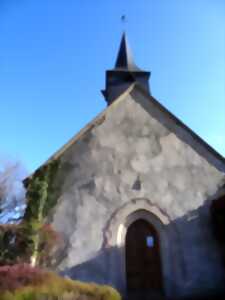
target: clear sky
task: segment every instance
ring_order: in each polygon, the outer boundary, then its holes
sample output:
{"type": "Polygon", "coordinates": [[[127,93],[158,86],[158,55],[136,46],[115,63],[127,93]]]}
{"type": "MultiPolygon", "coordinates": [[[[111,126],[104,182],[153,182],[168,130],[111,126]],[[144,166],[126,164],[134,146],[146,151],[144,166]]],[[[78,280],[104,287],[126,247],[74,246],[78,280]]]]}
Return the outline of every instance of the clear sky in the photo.
{"type": "Polygon", "coordinates": [[[126,29],[136,62],[141,68],[151,71],[150,83],[153,96],[171,111],[225,157],[225,0],[219,0],[107,0],[0,0],[0,134],[1,138],[0,155],[9,156],[21,161],[31,173],[106,106],[100,91],[105,85],[105,70],[113,67],[120,41],[122,30],[120,18],[124,13],[127,17],[126,29]]]}

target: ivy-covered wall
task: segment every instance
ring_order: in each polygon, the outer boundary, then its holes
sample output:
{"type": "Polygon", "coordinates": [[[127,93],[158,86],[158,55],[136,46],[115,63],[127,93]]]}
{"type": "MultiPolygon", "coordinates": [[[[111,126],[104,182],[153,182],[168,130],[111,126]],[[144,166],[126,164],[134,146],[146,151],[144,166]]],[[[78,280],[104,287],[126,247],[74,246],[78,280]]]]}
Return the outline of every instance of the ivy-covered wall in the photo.
{"type": "Polygon", "coordinates": [[[55,180],[60,164],[60,160],[52,160],[37,170],[30,178],[26,179],[25,184],[27,191],[26,195],[27,201],[27,206],[23,220],[20,224],[9,225],[0,227],[0,264],[10,264],[28,260],[32,265],[41,264],[47,264],[49,261],[49,255],[54,244],[59,239],[57,234],[50,225],[46,224],[46,219],[52,209],[56,204],[57,199],[56,195],[58,190],[55,186],[55,180]]]}
{"type": "Polygon", "coordinates": [[[31,248],[31,264],[34,265],[38,264],[40,250],[41,252],[40,246],[43,241],[41,241],[41,229],[44,223],[44,221],[51,209],[55,206],[56,202],[56,198],[53,197],[54,180],[60,164],[59,160],[52,160],[47,164],[38,169],[28,181],[27,184],[27,200],[28,202],[26,211],[24,217],[24,228],[26,232],[27,241],[31,248]]]}

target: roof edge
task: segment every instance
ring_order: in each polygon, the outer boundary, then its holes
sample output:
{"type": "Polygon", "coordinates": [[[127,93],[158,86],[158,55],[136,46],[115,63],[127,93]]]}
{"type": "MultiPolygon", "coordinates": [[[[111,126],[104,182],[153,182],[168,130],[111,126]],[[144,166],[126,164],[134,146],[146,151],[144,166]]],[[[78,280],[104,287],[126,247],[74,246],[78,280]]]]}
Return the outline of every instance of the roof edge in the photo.
{"type": "Polygon", "coordinates": [[[224,169],[225,167],[225,157],[217,151],[211,146],[203,139],[189,127],[184,123],[177,117],[164,106],[157,100],[151,95],[149,95],[145,89],[138,83],[135,83],[135,88],[145,95],[146,97],[156,105],[159,110],[166,114],[167,114],[168,117],[180,127],[184,129],[195,141],[199,143],[206,149],[214,156],[224,164],[224,169]]]}
{"type": "Polygon", "coordinates": [[[115,101],[108,106],[93,119],[89,122],[82,128],[71,138],[58,150],[45,161],[27,177],[23,180],[24,183],[30,178],[34,175],[33,174],[43,166],[47,165],[50,161],[57,159],[72,145],[78,141],[81,138],[90,130],[96,126],[100,125],[106,113],[121,101],[134,89],[135,83],[133,83],[130,87],[125,90],[115,101]]]}
{"type": "Polygon", "coordinates": [[[218,159],[224,166],[224,173],[225,171],[225,158],[211,146],[206,142],[197,134],[166,108],[157,100],[153,96],[149,95],[147,91],[138,83],[134,82],[116,99],[107,107],[101,112],[91,121],[88,123],[80,130],[67,142],[58,150],[52,155],[42,164],[33,172],[27,177],[22,181],[25,182],[34,175],[33,174],[43,166],[47,164],[51,161],[60,157],[69,147],[75,143],[81,138],[90,130],[96,126],[100,125],[107,112],[123,100],[127,95],[132,93],[136,89],[140,91],[145,96],[156,105],[158,109],[164,113],[174,122],[180,127],[184,129],[191,137],[195,139],[196,142],[201,144],[207,151],[218,159]]]}

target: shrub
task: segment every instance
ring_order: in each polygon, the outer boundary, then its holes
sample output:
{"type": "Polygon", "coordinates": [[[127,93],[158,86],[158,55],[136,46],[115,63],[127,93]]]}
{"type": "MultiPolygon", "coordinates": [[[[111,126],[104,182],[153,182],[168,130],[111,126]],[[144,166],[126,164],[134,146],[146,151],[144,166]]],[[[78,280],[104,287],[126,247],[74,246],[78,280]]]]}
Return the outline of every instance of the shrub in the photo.
{"type": "Polygon", "coordinates": [[[84,283],[61,277],[54,273],[37,268],[33,268],[29,265],[23,264],[25,265],[5,266],[0,268],[0,300],[121,300],[121,298],[117,291],[108,286],[84,283]]]}
{"type": "Polygon", "coordinates": [[[39,255],[39,265],[42,266],[51,266],[52,259],[56,253],[57,250],[63,245],[63,241],[60,235],[54,230],[50,224],[45,224],[40,228],[39,235],[39,245],[38,249],[39,255]]]}
{"type": "Polygon", "coordinates": [[[6,265],[11,264],[18,263],[25,260],[25,258],[27,255],[27,248],[24,235],[20,225],[14,224],[8,224],[6,225],[0,225],[0,265],[6,265]]]}
{"type": "Polygon", "coordinates": [[[39,265],[43,266],[47,266],[51,265],[51,260],[53,256],[55,251],[60,247],[62,241],[59,234],[54,230],[50,224],[41,224],[37,222],[31,222],[27,225],[26,221],[19,224],[0,225],[0,265],[11,265],[21,263],[29,262],[32,254],[33,244],[33,232],[37,233],[39,237],[38,249],[39,262],[38,260],[39,265]]]}
{"type": "Polygon", "coordinates": [[[45,280],[48,275],[46,272],[38,268],[33,268],[28,264],[17,264],[12,266],[8,265],[0,267],[0,292],[7,291],[13,291],[22,287],[29,285],[41,284],[45,280]]]}

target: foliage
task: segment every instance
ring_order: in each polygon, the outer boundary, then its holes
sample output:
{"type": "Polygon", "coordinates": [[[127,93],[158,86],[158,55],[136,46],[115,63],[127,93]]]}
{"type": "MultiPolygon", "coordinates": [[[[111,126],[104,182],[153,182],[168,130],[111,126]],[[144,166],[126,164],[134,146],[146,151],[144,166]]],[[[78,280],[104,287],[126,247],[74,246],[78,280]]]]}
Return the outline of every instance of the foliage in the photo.
{"type": "Polygon", "coordinates": [[[39,255],[39,265],[43,266],[50,266],[51,264],[51,259],[54,253],[54,250],[56,250],[56,244],[59,248],[59,246],[62,242],[62,240],[59,234],[54,230],[50,224],[45,224],[40,228],[39,235],[39,245],[38,249],[39,255]]]}
{"type": "Polygon", "coordinates": [[[0,228],[0,265],[10,264],[14,263],[18,263],[21,259],[21,256],[23,256],[23,260],[26,255],[26,248],[24,244],[24,240],[22,232],[19,225],[13,224],[10,224],[6,225],[1,225],[0,228]]]}
{"type": "Polygon", "coordinates": [[[44,218],[47,216],[51,209],[55,206],[57,198],[53,196],[54,183],[54,179],[59,166],[59,160],[53,160],[41,168],[37,170],[31,178],[27,182],[27,197],[28,203],[26,211],[24,216],[23,227],[26,234],[27,244],[31,249],[32,254],[31,257],[32,264],[35,265],[40,257],[40,250],[43,249],[43,241],[41,241],[40,230],[44,222],[44,218]]]}
{"type": "Polygon", "coordinates": [[[53,196],[54,184],[53,186],[55,176],[59,165],[59,161],[53,160],[36,171],[32,177],[26,180],[27,192],[27,207],[25,214],[21,223],[14,226],[12,225],[4,225],[0,226],[0,265],[5,264],[10,264],[29,261],[33,259],[34,264],[38,262],[43,265],[50,263],[50,255],[54,247],[55,243],[59,241],[59,237],[50,225],[44,224],[45,218],[56,203],[57,197],[53,196]]]}
{"type": "Polygon", "coordinates": [[[51,272],[45,271],[38,268],[33,268],[28,265],[19,265],[11,267],[11,266],[0,267],[0,286],[1,300],[59,300],[57,299],[66,300],[105,300],[120,300],[121,298],[119,294],[112,288],[108,286],[102,286],[95,284],[82,283],[78,281],[74,281],[70,279],[61,277],[51,272]]]}
{"type": "Polygon", "coordinates": [[[54,188],[54,178],[59,167],[59,160],[52,160],[47,164],[42,167],[35,172],[32,177],[28,179],[26,184],[27,186],[27,195],[26,193],[28,203],[24,218],[27,222],[34,219],[37,220],[40,218],[42,219],[47,216],[51,209],[55,206],[56,202],[56,197],[52,197],[52,191],[54,188]]]}
{"type": "Polygon", "coordinates": [[[0,268],[0,292],[7,291],[13,291],[20,288],[31,284],[33,285],[42,283],[45,279],[46,275],[45,272],[37,268],[33,268],[28,264],[16,264],[12,266],[8,265],[2,266],[0,268]]]}
{"type": "Polygon", "coordinates": [[[36,230],[40,238],[38,247],[39,259],[39,265],[50,265],[52,256],[54,249],[55,245],[60,243],[60,238],[57,232],[48,224],[41,225],[38,223],[32,223],[32,228],[29,228],[26,223],[22,223],[18,225],[14,224],[8,225],[4,225],[0,226],[0,265],[10,265],[16,263],[29,262],[33,249],[33,242],[30,236],[31,231],[33,235],[33,231],[36,230]]]}

